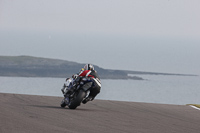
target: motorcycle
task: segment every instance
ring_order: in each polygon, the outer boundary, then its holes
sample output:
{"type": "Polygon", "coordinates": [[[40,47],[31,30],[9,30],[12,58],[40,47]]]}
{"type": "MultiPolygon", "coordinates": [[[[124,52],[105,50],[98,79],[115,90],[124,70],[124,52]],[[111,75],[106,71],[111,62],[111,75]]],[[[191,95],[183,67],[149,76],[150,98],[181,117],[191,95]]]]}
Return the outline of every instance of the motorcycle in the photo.
{"type": "Polygon", "coordinates": [[[64,98],[61,102],[60,106],[63,108],[65,108],[67,105],[69,108],[70,109],[75,109],[79,106],[80,106],[83,100],[87,98],[88,95],[93,84],[93,82],[91,78],[83,77],[85,78],[70,79],[69,77],[66,81],[66,85],[65,83],[63,89],[60,90],[63,92],[64,98]]]}

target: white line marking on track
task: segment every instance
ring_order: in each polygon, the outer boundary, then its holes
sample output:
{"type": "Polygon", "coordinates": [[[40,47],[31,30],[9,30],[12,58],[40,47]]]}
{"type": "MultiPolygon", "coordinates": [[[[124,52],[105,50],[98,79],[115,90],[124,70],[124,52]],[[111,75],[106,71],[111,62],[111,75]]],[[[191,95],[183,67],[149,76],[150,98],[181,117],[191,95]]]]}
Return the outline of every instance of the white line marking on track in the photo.
{"type": "Polygon", "coordinates": [[[200,108],[199,108],[195,106],[191,105],[189,106],[198,110],[200,110],[200,108]]]}

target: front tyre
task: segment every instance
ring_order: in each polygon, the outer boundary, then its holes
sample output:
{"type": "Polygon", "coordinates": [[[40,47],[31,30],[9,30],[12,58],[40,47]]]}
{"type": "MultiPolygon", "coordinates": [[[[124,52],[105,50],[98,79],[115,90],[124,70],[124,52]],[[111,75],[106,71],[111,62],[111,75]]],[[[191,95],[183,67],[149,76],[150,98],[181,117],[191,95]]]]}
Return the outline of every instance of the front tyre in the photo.
{"type": "Polygon", "coordinates": [[[77,107],[78,106],[79,106],[86,95],[86,92],[82,90],[80,90],[75,98],[69,103],[68,107],[71,109],[76,109],[77,107]]]}
{"type": "Polygon", "coordinates": [[[67,105],[66,104],[64,100],[64,98],[61,102],[60,106],[63,108],[67,105]]]}

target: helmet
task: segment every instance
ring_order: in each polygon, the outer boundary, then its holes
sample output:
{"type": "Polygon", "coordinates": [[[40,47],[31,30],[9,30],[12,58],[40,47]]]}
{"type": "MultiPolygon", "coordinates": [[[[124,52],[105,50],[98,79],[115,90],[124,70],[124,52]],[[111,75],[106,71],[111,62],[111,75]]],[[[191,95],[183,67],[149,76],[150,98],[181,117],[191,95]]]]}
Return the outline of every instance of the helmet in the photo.
{"type": "Polygon", "coordinates": [[[84,66],[84,70],[94,70],[94,66],[91,64],[87,64],[84,66]]]}

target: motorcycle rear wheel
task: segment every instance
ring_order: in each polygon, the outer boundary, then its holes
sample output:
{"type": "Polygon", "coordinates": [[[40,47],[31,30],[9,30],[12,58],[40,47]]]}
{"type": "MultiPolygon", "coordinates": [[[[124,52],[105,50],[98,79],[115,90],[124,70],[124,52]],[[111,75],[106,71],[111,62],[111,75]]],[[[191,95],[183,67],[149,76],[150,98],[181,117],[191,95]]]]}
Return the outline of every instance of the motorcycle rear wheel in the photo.
{"type": "Polygon", "coordinates": [[[86,95],[86,92],[82,90],[80,90],[75,98],[69,103],[68,107],[71,109],[75,109],[79,106],[86,95]]]}

